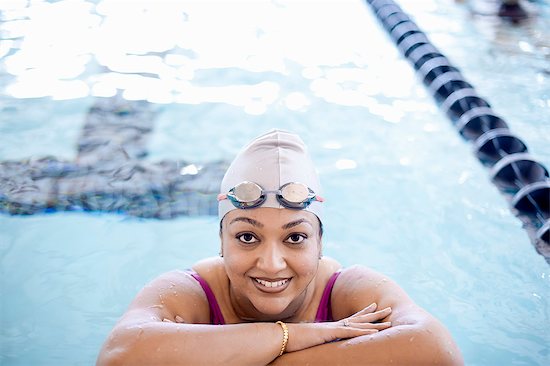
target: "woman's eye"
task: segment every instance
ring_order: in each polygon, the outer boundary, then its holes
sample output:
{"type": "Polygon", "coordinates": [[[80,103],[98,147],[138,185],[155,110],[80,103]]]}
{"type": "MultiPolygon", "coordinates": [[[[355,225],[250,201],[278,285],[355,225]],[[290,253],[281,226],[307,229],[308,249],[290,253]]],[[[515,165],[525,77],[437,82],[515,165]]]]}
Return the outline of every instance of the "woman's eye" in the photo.
{"type": "Polygon", "coordinates": [[[253,234],[249,233],[245,233],[243,234],[239,234],[237,237],[237,239],[244,243],[249,244],[254,243],[258,241],[256,237],[253,234]]]}
{"type": "Polygon", "coordinates": [[[292,244],[298,244],[302,242],[306,237],[302,234],[292,234],[287,238],[287,242],[288,242],[292,244]]]}

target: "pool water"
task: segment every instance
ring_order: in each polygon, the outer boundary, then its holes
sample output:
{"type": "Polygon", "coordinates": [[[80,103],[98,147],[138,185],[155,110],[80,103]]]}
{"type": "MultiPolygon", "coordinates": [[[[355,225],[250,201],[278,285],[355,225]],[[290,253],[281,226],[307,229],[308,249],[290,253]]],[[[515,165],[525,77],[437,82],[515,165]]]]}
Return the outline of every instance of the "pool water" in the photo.
{"type": "MultiPolygon", "coordinates": [[[[0,160],[5,161],[52,156],[72,162],[87,111],[100,98],[110,98],[118,91],[128,100],[149,100],[157,110],[145,160],[152,162],[184,160],[198,164],[230,159],[246,141],[274,127],[297,132],[305,141],[318,167],[326,197],[324,252],[346,266],[359,263],[383,272],[398,282],[416,302],[439,318],[453,334],[468,365],[550,365],[550,272],[548,264],[534,249],[526,233],[472,151],[436,105],[363,1],[313,2],[137,2],[133,4],[105,1],[9,2],[0,4],[0,160]]],[[[0,215],[0,365],[92,365],[105,337],[141,287],[163,271],[187,268],[201,258],[217,255],[219,247],[216,216],[194,216],[160,220],[97,212],[60,212],[25,216],[0,215]]],[[[549,4],[541,1],[526,4],[539,14],[522,26],[513,26],[488,15],[474,14],[483,3],[427,0],[402,4],[436,46],[445,53],[525,143],[534,157],[550,168],[550,41],[542,30],[550,17],[549,4]]]]}

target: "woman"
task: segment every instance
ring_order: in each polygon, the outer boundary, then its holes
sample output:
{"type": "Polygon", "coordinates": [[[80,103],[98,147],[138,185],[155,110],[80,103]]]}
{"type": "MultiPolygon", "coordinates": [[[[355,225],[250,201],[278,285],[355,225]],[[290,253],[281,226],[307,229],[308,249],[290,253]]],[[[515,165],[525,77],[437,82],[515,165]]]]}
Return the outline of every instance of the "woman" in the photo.
{"type": "Polygon", "coordinates": [[[177,365],[215,365],[320,364],[336,365],[367,364],[420,364],[462,364],[461,355],[449,333],[435,318],[419,307],[393,282],[384,276],[360,265],[343,269],[335,260],[322,256],[322,212],[323,200],[317,175],[302,140],[297,135],[275,130],[255,139],[238,154],[223,178],[219,200],[220,233],[221,243],[220,256],[199,262],[190,271],[174,271],[160,276],[142,289],[115,327],[101,350],[98,365],[177,365]]]}

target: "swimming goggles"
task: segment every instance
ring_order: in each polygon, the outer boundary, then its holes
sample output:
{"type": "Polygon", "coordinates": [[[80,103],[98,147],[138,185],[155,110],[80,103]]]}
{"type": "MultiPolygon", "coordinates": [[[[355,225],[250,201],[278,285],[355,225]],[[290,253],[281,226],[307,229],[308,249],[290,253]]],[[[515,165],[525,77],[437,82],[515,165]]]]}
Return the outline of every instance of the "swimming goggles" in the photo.
{"type": "Polygon", "coordinates": [[[217,198],[219,202],[228,198],[234,206],[241,209],[251,209],[262,205],[265,201],[269,193],[276,194],[277,201],[284,207],[294,209],[306,209],[313,201],[324,202],[323,198],[317,195],[308,187],[304,184],[296,182],[287,183],[280,187],[279,190],[273,191],[264,190],[263,188],[254,182],[244,181],[229,190],[228,194],[219,194],[217,198]]]}

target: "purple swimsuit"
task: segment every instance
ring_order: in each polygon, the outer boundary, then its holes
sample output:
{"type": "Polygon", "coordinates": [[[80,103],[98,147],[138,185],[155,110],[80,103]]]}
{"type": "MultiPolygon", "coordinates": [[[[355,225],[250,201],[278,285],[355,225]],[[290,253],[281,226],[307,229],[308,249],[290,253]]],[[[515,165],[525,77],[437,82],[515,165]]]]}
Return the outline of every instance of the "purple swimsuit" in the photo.
{"type": "MultiPolygon", "coordinates": [[[[208,284],[199,274],[194,271],[188,270],[187,273],[197,280],[203,289],[208,300],[210,312],[210,323],[214,325],[222,325],[226,323],[213,292],[208,284]]],[[[330,277],[324,290],[321,298],[317,313],[315,318],[315,322],[323,322],[332,321],[331,294],[334,284],[341,272],[337,271],[330,277]]]]}

